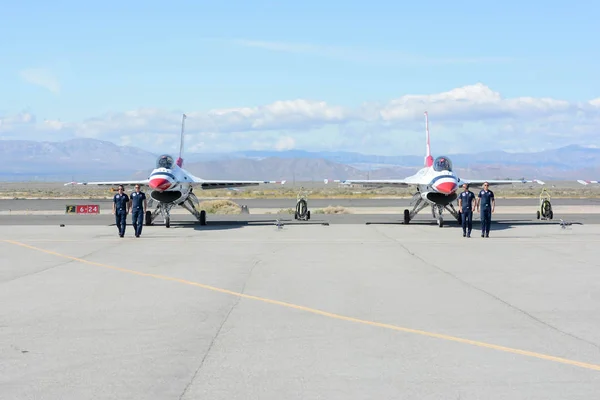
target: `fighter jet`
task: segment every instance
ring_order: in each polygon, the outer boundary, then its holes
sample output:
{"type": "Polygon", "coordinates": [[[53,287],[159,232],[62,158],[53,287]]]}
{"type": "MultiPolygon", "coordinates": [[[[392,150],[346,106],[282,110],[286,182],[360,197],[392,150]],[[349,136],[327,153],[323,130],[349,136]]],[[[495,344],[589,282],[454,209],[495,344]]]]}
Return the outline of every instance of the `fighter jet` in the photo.
{"type": "Polygon", "coordinates": [[[583,185],[586,185],[594,183],[596,184],[600,183],[600,181],[596,180],[583,180],[579,179],[581,180],[577,180],[577,182],[583,185]]]}
{"type": "MultiPolygon", "coordinates": [[[[480,180],[459,178],[453,171],[453,164],[447,156],[439,156],[434,160],[431,154],[430,145],[430,138],[428,120],[428,112],[425,110],[426,138],[426,147],[425,166],[413,175],[402,179],[374,180],[333,180],[343,184],[356,184],[381,187],[385,186],[402,187],[414,186],[416,190],[411,203],[415,205],[412,210],[404,209],[404,223],[408,224],[419,212],[427,206],[431,207],[432,215],[439,227],[443,227],[442,211],[447,210],[458,222],[462,219],[452,203],[458,198],[457,189],[465,183],[471,186],[479,186],[486,182],[491,186],[498,185],[535,182],[539,184],[545,184],[539,180],[480,180]]],[[[325,184],[329,183],[329,179],[325,179],[325,184]]]]}
{"type": "Polygon", "coordinates": [[[158,156],[155,167],[147,179],[122,181],[90,182],[70,182],[65,184],[112,186],[122,185],[126,186],[139,184],[150,187],[150,198],[148,202],[148,209],[155,207],[154,211],[147,210],[145,217],[146,225],[151,225],[159,213],[163,216],[165,227],[170,228],[170,210],[177,205],[184,208],[197,218],[201,225],[206,225],[206,210],[197,211],[199,201],[192,189],[197,187],[203,190],[216,189],[229,189],[239,187],[256,186],[262,184],[285,184],[286,180],[278,181],[208,180],[197,177],[183,169],[183,153],[185,121],[187,116],[183,113],[179,156],[175,162],[171,155],[165,154],[158,156]]]}

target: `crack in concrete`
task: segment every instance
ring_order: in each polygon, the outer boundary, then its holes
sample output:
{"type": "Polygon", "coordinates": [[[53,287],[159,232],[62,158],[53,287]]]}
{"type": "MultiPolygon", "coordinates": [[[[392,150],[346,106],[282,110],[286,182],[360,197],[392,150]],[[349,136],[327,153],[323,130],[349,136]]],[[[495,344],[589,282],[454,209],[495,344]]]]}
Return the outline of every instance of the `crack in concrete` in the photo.
{"type": "Polygon", "coordinates": [[[429,262],[407,248],[406,246],[396,239],[389,236],[375,227],[378,233],[398,244],[409,254],[423,263],[451,277],[461,283],[472,289],[479,291],[513,309],[525,315],[535,321],[545,326],[562,334],[570,337],[590,345],[600,350],[600,345],[561,329],[544,321],[539,318],[491,293],[466,281],[436,265],[429,262]]]}
{"type": "MultiPolygon", "coordinates": [[[[222,331],[225,324],[228,320],[230,316],[233,311],[238,305],[240,301],[241,297],[237,296],[236,300],[222,321],[216,333],[212,339],[198,367],[192,376],[191,380],[186,386],[180,396],[178,400],[182,400],[185,395],[195,380],[198,374],[201,370],[218,337],[219,337],[222,331]]],[[[255,268],[262,260],[258,259],[253,263],[241,289],[240,293],[244,293],[247,284],[255,268]]]]}

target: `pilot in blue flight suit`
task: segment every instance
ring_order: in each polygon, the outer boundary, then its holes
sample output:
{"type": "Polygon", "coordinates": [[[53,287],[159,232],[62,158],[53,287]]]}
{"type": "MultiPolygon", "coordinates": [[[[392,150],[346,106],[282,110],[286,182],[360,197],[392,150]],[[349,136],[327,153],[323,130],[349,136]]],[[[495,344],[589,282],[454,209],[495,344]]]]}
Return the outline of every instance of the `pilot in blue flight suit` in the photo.
{"type": "Polygon", "coordinates": [[[472,229],[472,222],[473,210],[475,206],[475,201],[476,199],[474,193],[468,190],[468,184],[463,184],[464,191],[460,195],[458,201],[458,205],[461,210],[463,237],[470,237],[472,229]]]}
{"type": "Polygon", "coordinates": [[[490,230],[492,213],[494,212],[495,208],[495,202],[494,193],[490,190],[488,190],[489,185],[486,181],[483,186],[483,190],[481,190],[478,196],[477,203],[478,212],[481,206],[481,226],[482,232],[481,237],[489,237],[489,232],[490,230]]]}
{"type": "Polygon", "coordinates": [[[129,207],[129,199],[128,194],[124,193],[124,189],[122,185],[119,185],[118,189],[118,193],[114,196],[113,201],[113,213],[115,216],[116,222],[119,232],[119,237],[124,237],[126,226],[126,219],[129,207]]]}
{"type": "Polygon", "coordinates": [[[143,225],[144,217],[147,207],[147,201],[145,193],[140,191],[140,185],[136,183],[135,187],[135,191],[131,195],[132,224],[135,232],[135,237],[140,237],[142,230],[143,225]]]}

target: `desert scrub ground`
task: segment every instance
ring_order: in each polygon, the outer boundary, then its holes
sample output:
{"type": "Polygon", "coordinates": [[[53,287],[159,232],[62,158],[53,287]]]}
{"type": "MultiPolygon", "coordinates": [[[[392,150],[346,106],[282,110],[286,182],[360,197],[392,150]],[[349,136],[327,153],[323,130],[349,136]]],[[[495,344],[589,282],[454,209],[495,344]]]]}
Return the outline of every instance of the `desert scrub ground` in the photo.
{"type": "Polygon", "coordinates": [[[232,201],[228,200],[209,200],[200,202],[196,209],[200,211],[201,210],[205,210],[207,214],[241,214],[241,206],[232,201]]]}
{"type": "MultiPolygon", "coordinates": [[[[311,214],[349,214],[351,211],[342,206],[333,206],[329,206],[324,208],[310,209],[311,214]]],[[[274,214],[288,214],[293,215],[295,212],[295,208],[284,208],[286,209],[281,209],[274,214]]],[[[273,212],[266,212],[266,214],[273,214],[273,212]]]]}
{"type": "MultiPolygon", "coordinates": [[[[64,186],[60,184],[14,183],[0,183],[0,198],[11,199],[29,198],[102,199],[111,199],[116,192],[108,188],[104,188],[85,186],[64,186]]],[[[552,188],[550,184],[529,186],[499,186],[491,188],[498,198],[538,198],[544,186],[552,198],[600,198],[600,185],[583,186],[575,182],[574,185],[570,183],[565,187],[552,188]]],[[[410,198],[415,191],[410,188],[371,188],[327,186],[321,185],[313,188],[304,188],[309,199],[384,198],[410,198]]],[[[301,187],[274,187],[243,188],[238,190],[211,190],[203,191],[196,188],[195,192],[199,198],[242,200],[247,199],[296,199],[301,187]]],[[[127,193],[131,192],[132,188],[126,188],[127,193]]],[[[477,191],[475,187],[470,190],[477,191]]]]}
{"type": "MultiPolygon", "coordinates": [[[[241,206],[230,200],[209,200],[200,202],[196,209],[199,210],[204,210],[209,214],[227,214],[231,215],[236,214],[241,214],[241,206]]],[[[341,206],[333,206],[329,206],[324,208],[311,210],[311,214],[346,214],[350,212],[347,209],[341,206]]],[[[294,214],[295,210],[293,207],[279,210],[276,214],[294,214]]],[[[267,214],[272,214],[272,212],[267,212],[267,214]]]]}
{"type": "Polygon", "coordinates": [[[329,206],[321,209],[316,209],[313,211],[311,211],[311,213],[318,214],[349,214],[350,212],[349,210],[344,207],[340,206],[333,206],[329,206]]]}

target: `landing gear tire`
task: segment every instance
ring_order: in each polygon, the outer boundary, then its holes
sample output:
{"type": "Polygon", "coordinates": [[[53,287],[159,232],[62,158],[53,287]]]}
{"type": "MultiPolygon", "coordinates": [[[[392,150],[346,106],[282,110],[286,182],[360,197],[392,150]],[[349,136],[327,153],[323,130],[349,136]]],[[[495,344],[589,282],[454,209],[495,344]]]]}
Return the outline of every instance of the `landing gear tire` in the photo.
{"type": "Polygon", "coordinates": [[[405,209],[404,212],[404,224],[409,224],[410,220],[410,213],[408,209],[405,209]]]}
{"type": "Polygon", "coordinates": [[[165,222],[165,224],[166,228],[170,228],[170,217],[166,217],[165,222]]]}
{"type": "Polygon", "coordinates": [[[440,216],[437,220],[438,225],[440,228],[443,227],[444,222],[442,218],[440,216]]]}
{"type": "Polygon", "coordinates": [[[297,202],[294,218],[297,220],[303,220],[305,221],[310,219],[310,212],[308,209],[307,202],[304,198],[300,198],[297,202]]]}
{"type": "Polygon", "coordinates": [[[206,212],[205,210],[201,210],[200,213],[200,225],[204,226],[205,224],[206,226],[206,212]]]}
{"type": "Polygon", "coordinates": [[[539,221],[541,214],[540,216],[540,212],[538,209],[537,214],[537,218],[539,221]]]}
{"type": "Polygon", "coordinates": [[[146,226],[151,226],[152,224],[152,212],[147,210],[145,214],[146,226]]]}

